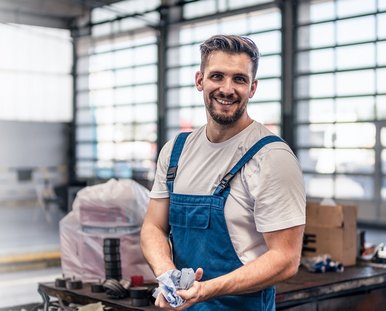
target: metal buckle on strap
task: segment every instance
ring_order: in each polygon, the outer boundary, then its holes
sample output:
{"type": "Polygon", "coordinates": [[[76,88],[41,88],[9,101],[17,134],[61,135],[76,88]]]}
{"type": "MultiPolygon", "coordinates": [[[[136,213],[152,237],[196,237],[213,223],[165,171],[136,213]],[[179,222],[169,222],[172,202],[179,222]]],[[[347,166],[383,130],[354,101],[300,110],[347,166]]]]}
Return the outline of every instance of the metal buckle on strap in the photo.
{"type": "Polygon", "coordinates": [[[229,183],[234,176],[234,174],[230,173],[229,173],[225,175],[220,182],[219,186],[217,187],[220,187],[222,192],[229,184],[229,183]]]}
{"type": "Polygon", "coordinates": [[[175,167],[169,167],[167,173],[166,177],[168,181],[169,180],[173,180],[175,179],[178,166],[173,166],[175,167]]]}

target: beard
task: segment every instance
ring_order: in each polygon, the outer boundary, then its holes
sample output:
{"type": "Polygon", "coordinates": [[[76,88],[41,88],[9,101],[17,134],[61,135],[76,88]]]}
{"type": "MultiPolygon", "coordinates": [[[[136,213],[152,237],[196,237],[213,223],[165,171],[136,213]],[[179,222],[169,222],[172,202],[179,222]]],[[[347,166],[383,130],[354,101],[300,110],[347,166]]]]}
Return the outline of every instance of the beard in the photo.
{"type": "Polygon", "coordinates": [[[223,113],[217,113],[215,110],[214,105],[212,101],[210,101],[207,105],[206,103],[206,108],[209,114],[214,121],[221,125],[230,125],[234,123],[240,119],[244,112],[246,108],[246,104],[238,106],[236,111],[231,115],[221,114],[223,113]]]}

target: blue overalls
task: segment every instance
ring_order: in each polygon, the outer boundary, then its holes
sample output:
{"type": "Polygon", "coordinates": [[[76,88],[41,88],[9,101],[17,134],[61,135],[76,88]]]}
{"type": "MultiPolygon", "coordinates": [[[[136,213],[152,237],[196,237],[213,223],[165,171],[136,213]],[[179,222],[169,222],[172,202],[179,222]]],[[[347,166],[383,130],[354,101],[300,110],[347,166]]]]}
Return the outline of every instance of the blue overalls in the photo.
{"type": "MultiPolygon", "coordinates": [[[[167,184],[170,196],[169,221],[171,232],[170,236],[173,250],[173,259],[177,269],[188,268],[196,269],[202,267],[204,271],[203,281],[229,273],[243,265],[235,251],[229,235],[224,214],[224,206],[230,191],[230,182],[236,174],[264,145],[276,141],[283,141],[278,136],[268,136],[263,138],[251,147],[248,151],[224,177],[212,195],[198,195],[178,194],[173,192],[173,184],[176,176],[179,159],[186,139],[190,133],[181,133],[177,138],[172,151],[167,176],[167,184]]],[[[270,287],[261,291],[249,294],[222,296],[193,305],[189,310],[218,310],[223,311],[229,310],[258,311],[275,310],[275,287],[270,287]]]]}

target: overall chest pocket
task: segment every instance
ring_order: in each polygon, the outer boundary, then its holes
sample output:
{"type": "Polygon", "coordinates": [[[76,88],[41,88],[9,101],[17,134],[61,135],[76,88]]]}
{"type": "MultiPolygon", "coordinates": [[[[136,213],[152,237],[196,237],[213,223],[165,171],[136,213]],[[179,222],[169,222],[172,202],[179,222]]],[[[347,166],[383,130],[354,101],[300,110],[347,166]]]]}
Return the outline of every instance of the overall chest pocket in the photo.
{"type": "Polygon", "coordinates": [[[169,218],[169,224],[176,227],[196,229],[206,229],[209,227],[211,210],[211,202],[210,198],[206,196],[184,195],[171,193],[170,197],[169,218]]]}

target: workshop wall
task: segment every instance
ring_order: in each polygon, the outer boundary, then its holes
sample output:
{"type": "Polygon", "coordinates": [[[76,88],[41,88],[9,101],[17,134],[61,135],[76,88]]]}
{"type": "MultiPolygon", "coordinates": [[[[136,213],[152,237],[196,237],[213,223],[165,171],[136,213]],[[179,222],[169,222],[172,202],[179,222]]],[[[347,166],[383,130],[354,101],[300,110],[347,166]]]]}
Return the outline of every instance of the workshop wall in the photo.
{"type": "Polygon", "coordinates": [[[0,121],[0,139],[2,146],[0,154],[0,201],[12,201],[36,199],[38,191],[46,180],[52,185],[57,185],[63,183],[67,180],[67,161],[68,139],[68,125],[64,123],[30,122],[0,121]]]}

